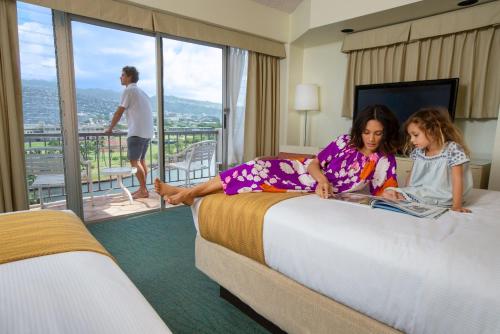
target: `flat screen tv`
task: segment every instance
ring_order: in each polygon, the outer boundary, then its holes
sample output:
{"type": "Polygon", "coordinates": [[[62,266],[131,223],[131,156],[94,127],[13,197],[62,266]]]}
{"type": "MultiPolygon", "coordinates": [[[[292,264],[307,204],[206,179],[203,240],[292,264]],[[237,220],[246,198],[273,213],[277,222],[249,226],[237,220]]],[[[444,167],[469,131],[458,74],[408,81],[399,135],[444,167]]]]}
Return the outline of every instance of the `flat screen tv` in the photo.
{"type": "Polygon", "coordinates": [[[458,78],[453,78],[449,79],[429,80],[365,85],[359,85],[355,87],[353,120],[356,118],[357,114],[367,106],[375,104],[381,104],[386,105],[389,109],[395,113],[399,120],[401,125],[408,119],[410,115],[424,107],[441,107],[445,108],[449,111],[451,119],[454,120],[459,80],[458,78]]]}

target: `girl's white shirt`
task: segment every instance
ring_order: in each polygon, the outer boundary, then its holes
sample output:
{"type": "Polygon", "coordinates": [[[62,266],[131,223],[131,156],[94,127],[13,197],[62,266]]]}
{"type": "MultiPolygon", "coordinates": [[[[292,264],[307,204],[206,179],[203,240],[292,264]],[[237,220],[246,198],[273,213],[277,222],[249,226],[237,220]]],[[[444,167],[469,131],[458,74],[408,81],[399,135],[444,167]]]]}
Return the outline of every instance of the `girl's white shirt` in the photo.
{"type": "Polygon", "coordinates": [[[409,200],[412,200],[427,204],[443,206],[452,206],[453,201],[452,188],[452,174],[451,170],[453,166],[463,165],[463,199],[469,193],[472,188],[473,183],[472,176],[469,165],[470,160],[465,153],[462,147],[455,142],[451,141],[445,144],[442,150],[439,154],[432,156],[426,156],[424,149],[415,148],[410,155],[414,162],[409,182],[407,187],[395,189],[402,194],[409,200]]]}

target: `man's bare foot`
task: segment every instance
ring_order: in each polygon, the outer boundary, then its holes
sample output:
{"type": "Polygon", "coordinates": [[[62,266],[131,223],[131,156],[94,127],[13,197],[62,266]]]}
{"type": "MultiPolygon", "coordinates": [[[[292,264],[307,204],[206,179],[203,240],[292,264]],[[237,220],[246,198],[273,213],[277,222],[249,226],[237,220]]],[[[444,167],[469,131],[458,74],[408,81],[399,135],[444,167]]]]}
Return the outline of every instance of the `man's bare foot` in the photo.
{"type": "Polygon", "coordinates": [[[194,197],[191,194],[190,190],[188,189],[178,189],[178,193],[168,196],[170,195],[164,195],[164,199],[170,204],[175,205],[182,203],[186,205],[192,205],[194,201],[194,197]]]}
{"type": "Polygon", "coordinates": [[[132,194],[132,198],[135,199],[143,198],[147,198],[149,197],[149,193],[148,191],[140,190],[142,191],[137,191],[132,194]]]}
{"type": "Polygon", "coordinates": [[[164,196],[169,196],[169,197],[176,194],[182,190],[181,188],[175,187],[163,182],[158,178],[156,178],[154,182],[154,189],[159,195],[164,196]]]}

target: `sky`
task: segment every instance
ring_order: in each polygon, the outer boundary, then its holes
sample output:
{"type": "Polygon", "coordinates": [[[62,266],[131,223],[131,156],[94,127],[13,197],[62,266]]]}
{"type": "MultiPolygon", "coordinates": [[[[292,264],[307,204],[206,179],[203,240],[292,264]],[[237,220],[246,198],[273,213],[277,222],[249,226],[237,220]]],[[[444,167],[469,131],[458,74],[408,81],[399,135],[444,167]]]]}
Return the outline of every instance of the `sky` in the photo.
{"type": "MultiPolygon", "coordinates": [[[[149,96],[156,95],[156,75],[155,42],[154,37],[73,21],[72,26],[72,34],[76,84],[77,88],[97,88],[123,91],[119,78],[123,66],[135,66],[141,75],[138,84],[149,96]]],[[[165,94],[184,98],[221,103],[222,99],[222,49],[163,38],[164,86],[165,94]]],[[[46,8],[18,2],[18,26],[21,56],[21,75],[23,79],[36,79],[52,81],[56,80],[55,50],[54,45],[51,11],[46,8]]]]}

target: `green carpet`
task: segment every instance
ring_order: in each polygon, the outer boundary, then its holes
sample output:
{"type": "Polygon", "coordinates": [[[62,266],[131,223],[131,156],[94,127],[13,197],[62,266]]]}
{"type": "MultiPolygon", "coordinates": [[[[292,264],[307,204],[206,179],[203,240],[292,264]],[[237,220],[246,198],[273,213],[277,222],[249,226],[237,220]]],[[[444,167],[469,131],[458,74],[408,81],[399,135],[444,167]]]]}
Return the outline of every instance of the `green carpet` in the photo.
{"type": "Polygon", "coordinates": [[[194,267],[194,250],[195,230],[190,208],[179,207],[165,211],[101,223],[86,225],[91,232],[117,260],[120,266],[134,283],[169,327],[173,333],[267,333],[267,331],[229,303],[219,297],[219,286],[194,267]]]}

